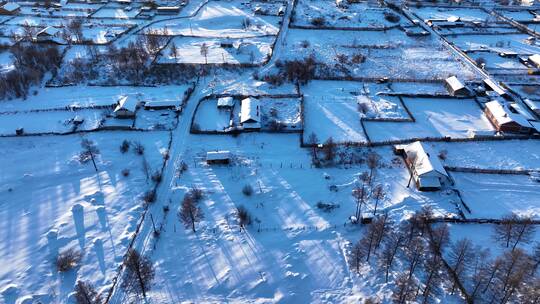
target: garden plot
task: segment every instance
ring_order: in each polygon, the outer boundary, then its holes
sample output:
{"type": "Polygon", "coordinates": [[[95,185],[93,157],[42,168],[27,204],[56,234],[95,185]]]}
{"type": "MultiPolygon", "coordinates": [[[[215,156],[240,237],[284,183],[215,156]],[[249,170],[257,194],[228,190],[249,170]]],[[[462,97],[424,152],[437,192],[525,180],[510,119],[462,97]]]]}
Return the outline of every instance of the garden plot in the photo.
{"type": "Polygon", "coordinates": [[[145,110],[141,109],[136,112],[137,116],[135,122],[135,128],[141,129],[154,130],[170,130],[174,128],[176,123],[176,112],[169,110],[145,110]]]}
{"type": "Polygon", "coordinates": [[[470,79],[477,77],[474,71],[467,65],[460,61],[447,49],[438,42],[430,37],[424,37],[417,39],[407,36],[401,31],[396,29],[383,32],[367,31],[359,35],[351,31],[319,30],[306,30],[290,29],[285,48],[291,50],[284,59],[302,59],[313,55],[317,61],[327,64],[330,68],[326,68],[322,76],[372,78],[388,77],[394,79],[443,79],[451,75],[461,75],[465,78],[470,79]],[[354,57],[362,57],[365,61],[354,61],[354,57]],[[345,58],[345,63],[340,62],[340,57],[345,58]],[[340,68],[332,68],[336,65],[340,68]]]}
{"type": "MultiPolygon", "coordinates": [[[[494,232],[497,225],[487,224],[449,224],[450,232],[450,241],[455,242],[465,238],[470,240],[474,245],[479,246],[484,249],[489,249],[492,258],[503,253],[503,252],[511,248],[507,248],[502,244],[498,244],[494,239],[494,232]]],[[[529,244],[521,243],[517,247],[524,249],[528,252],[531,253],[535,242],[540,242],[540,231],[537,230],[532,238],[533,242],[529,244]]]]}
{"type": "Polygon", "coordinates": [[[518,22],[527,22],[540,21],[539,19],[535,19],[535,15],[530,12],[530,10],[506,10],[498,9],[497,12],[506,17],[514,20],[518,22]]]}
{"type": "Polygon", "coordinates": [[[121,8],[102,8],[92,15],[92,18],[106,18],[127,19],[133,18],[135,17],[139,14],[140,10],[139,8],[134,8],[130,10],[126,10],[121,8]]]}
{"type": "MultiPolygon", "coordinates": [[[[262,301],[292,303],[317,302],[346,303],[359,301],[356,295],[378,294],[380,286],[373,287],[374,280],[360,279],[349,272],[344,254],[350,242],[358,241],[360,229],[344,224],[356,208],[351,194],[359,173],[368,170],[366,166],[355,166],[349,169],[328,168],[320,169],[310,168],[309,151],[298,147],[297,136],[283,134],[277,142],[274,135],[262,134],[242,134],[234,139],[224,136],[192,136],[190,152],[183,158],[190,164],[196,160],[199,165],[193,166],[177,181],[183,185],[196,185],[206,194],[201,204],[206,218],[197,226],[198,232],[194,234],[180,225],[174,214],[186,189],[182,186],[173,188],[173,197],[165,226],[155,249],[150,244],[146,247],[156,265],[156,280],[150,297],[157,302],[176,302],[180,301],[209,302],[237,301],[244,302],[262,301]],[[217,149],[233,151],[238,162],[231,166],[203,166],[204,152],[217,149]],[[240,232],[237,221],[233,217],[238,205],[247,208],[252,216],[253,222],[246,232],[240,232]],[[317,202],[332,203],[340,206],[327,213],[317,207],[317,202]],[[254,192],[249,196],[242,194],[242,187],[250,184],[254,192]],[[329,191],[332,184],[339,190],[329,191]]],[[[390,199],[384,199],[378,210],[388,210],[395,221],[420,208],[423,203],[433,203],[436,215],[448,214],[445,208],[451,208],[448,198],[439,193],[422,193],[406,187],[409,173],[402,165],[389,168],[390,159],[394,157],[390,149],[385,148],[381,153],[386,167],[377,171],[376,183],[382,183],[390,199]]],[[[373,208],[371,202],[366,209],[366,216],[373,208]]],[[[117,299],[118,304],[126,299],[117,299]]]]}
{"type": "Polygon", "coordinates": [[[404,103],[409,109],[416,121],[415,123],[379,122],[366,122],[365,127],[371,141],[375,142],[397,140],[404,140],[412,138],[422,138],[431,137],[440,138],[444,137],[461,138],[466,138],[469,130],[486,131],[493,131],[493,128],[477,104],[472,100],[450,99],[408,98],[403,98],[404,103]]]}
{"type": "Polygon", "coordinates": [[[492,16],[480,9],[468,8],[450,8],[446,7],[442,8],[436,7],[430,7],[414,8],[414,7],[410,9],[419,16],[423,20],[446,20],[457,17],[462,21],[471,22],[481,22],[487,20],[491,20],[495,22],[496,18],[492,16]]]}
{"type": "Polygon", "coordinates": [[[11,56],[11,52],[7,51],[3,51],[1,52],[0,53],[0,74],[6,73],[14,69],[15,69],[14,64],[13,57],[11,56]]]}
{"type": "Polygon", "coordinates": [[[252,11],[248,9],[244,10],[241,9],[240,1],[209,1],[195,16],[188,19],[168,20],[163,21],[153,24],[147,29],[168,35],[179,35],[201,37],[210,37],[235,38],[250,37],[270,35],[277,35],[279,28],[278,22],[283,18],[271,16],[254,15],[252,11]]]}
{"type": "Polygon", "coordinates": [[[302,126],[301,117],[301,100],[298,98],[260,98],[262,129],[279,130],[296,130],[300,131],[302,126]]]}
{"type": "Polygon", "coordinates": [[[59,18],[36,17],[32,16],[17,16],[7,22],[3,25],[17,25],[21,26],[27,24],[31,26],[37,26],[42,27],[53,26],[58,27],[63,25],[67,23],[65,19],[59,18]]]}
{"type": "Polygon", "coordinates": [[[55,88],[44,88],[38,91],[37,95],[30,95],[23,103],[22,99],[17,99],[0,103],[0,112],[11,111],[20,111],[36,109],[51,109],[67,107],[81,107],[104,106],[114,105],[122,95],[128,95],[141,101],[162,100],[183,100],[187,90],[191,87],[191,83],[177,86],[173,85],[156,87],[134,87],[120,86],[118,87],[70,86],[55,88]]]}
{"type": "Polygon", "coordinates": [[[531,179],[528,175],[492,174],[480,174],[452,172],[451,175],[455,182],[455,188],[460,190],[463,199],[471,210],[471,214],[466,215],[470,218],[493,219],[498,219],[512,212],[521,215],[533,216],[536,220],[540,218],[540,183],[531,179]]]}
{"type": "Polygon", "coordinates": [[[322,27],[353,28],[363,28],[380,29],[402,25],[400,26],[412,25],[409,21],[392,10],[385,8],[375,8],[366,2],[348,4],[346,8],[336,6],[336,1],[330,0],[299,0],[295,8],[294,14],[293,25],[305,27],[322,27]]]}
{"type": "Polygon", "coordinates": [[[51,10],[44,8],[33,7],[27,6],[21,6],[21,14],[29,15],[42,16],[68,17],[88,17],[89,13],[85,11],[63,10],[64,9],[55,10],[51,10]]]}
{"type": "Polygon", "coordinates": [[[449,36],[454,37],[461,35],[481,34],[486,35],[497,35],[518,34],[522,33],[517,29],[513,27],[509,26],[485,27],[468,26],[466,27],[448,27],[438,28],[437,31],[441,34],[445,36],[449,36]]]}
{"type": "Polygon", "coordinates": [[[265,15],[278,16],[286,11],[285,10],[285,9],[287,5],[287,1],[278,1],[268,2],[264,0],[257,0],[253,1],[250,1],[249,6],[250,4],[251,9],[257,14],[265,15]]]}
{"type": "Polygon", "coordinates": [[[3,294],[0,299],[4,303],[70,303],[68,295],[73,291],[74,285],[78,279],[88,281],[104,294],[111,285],[143,209],[141,195],[152,187],[152,182],[145,175],[142,164],[146,159],[150,172],[162,167],[163,159],[162,153],[167,148],[169,132],[129,133],[100,132],[83,136],[95,142],[101,153],[95,158],[99,172],[95,171],[91,162],[82,164],[78,161],[81,150],[81,136],[5,138],[0,140],[0,156],[2,167],[0,178],[0,228],[2,232],[0,239],[0,283],[1,287],[14,286],[12,292],[3,294]],[[58,273],[55,266],[56,255],[69,248],[79,250],[83,255],[80,266],[65,274],[58,273]],[[141,142],[145,148],[144,158],[131,149],[125,154],[121,153],[119,147],[124,139],[141,142]],[[129,170],[129,176],[123,176],[122,171],[129,170]]]}
{"type": "Polygon", "coordinates": [[[77,111],[59,111],[37,112],[25,112],[10,114],[0,114],[0,135],[14,135],[17,128],[23,128],[25,133],[29,134],[53,132],[58,133],[62,133],[69,132],[73,130],[93,130],[99,127],[100,122],[104,117],[107,111],[101,110],[81,110],[77,111]],[[79,125],[73,122],[75,116],[79,118],[85,120],[79,125]]]}
{"type": "Polygon", "coordinates": [[[259,64],[265,62],[267,58],[271,55],[273,45],[275,38],[274,36],[267,37],[243,38],[240,39],[228,40],[216,38],[175,37],[159,55],[157,62],[161,64],[175,63],[198,64],[259,64]],[[207,52],[205,57],[200,51],[206,46],[207,52]],[[234,44],[231,46],[223,46],[224,42],[234,44]]]}
{"type": "Polygon", "coordinates": [[[436,150],[440,151],[445,150],[447,154],[446,164],[450,166],[489,169],[522,170],[540,170],[540,141],[536,140],[510,140],[511,141],[475,142],[449,143],[435,143],[436,150]]]}
{"type": "Polygon", "coordinates": [[[194,126],[192,127],[201,131],[211,131],[209,132],[218,131],[226,131],[230,126],[230,122],[232,118],[231,109],[229,108],[217,108],[217,99],[203,99],[200,103],[195,114],[193,122],[194,126]]]}
{"type": "Polygon", "coordinates": [[[361,115],[360,115],[357,96],[350,93],[361,92],[362,88],[361,83],[355,82],[336,82],[312,81],[305,87],[301,89],[304,95],[304,142],[314,132],[321,144],[331,137],[336,142],[366,142],[367,140],[360,122],[361,115]]]}
{"type": "Polygon", "coordinates": [[[96,44],[106,44],[114,39],[131,28],[128,26],[122,26],[100,25],[85,25],[82,30],[83,32],[83,40],[87,40],[91,41],[96,44]]]}
{"type": "Polygon", "coordinates": [[[535,43],[530,45],[526,39],[532,36],[524,34],[512,34],[510,35],[464,35],[456,37],[448,37],[448,39],[454,43],[459,48],[464,51],[488,50],[499,53],[510,50],[520,54],[533,54],[540,53],[540,46],[535,43]]]}
{"type": "Polygon", "coordinates": [[[498,53],[492,52],[468,52],[469,57],[470,57],[477,62],[484,63],[487,70],[494,69],[500,69],[521,70],[521,72],[527,72],[528,68],[519,61],[519,58],[507,58],[501,57],[498,53]]]}

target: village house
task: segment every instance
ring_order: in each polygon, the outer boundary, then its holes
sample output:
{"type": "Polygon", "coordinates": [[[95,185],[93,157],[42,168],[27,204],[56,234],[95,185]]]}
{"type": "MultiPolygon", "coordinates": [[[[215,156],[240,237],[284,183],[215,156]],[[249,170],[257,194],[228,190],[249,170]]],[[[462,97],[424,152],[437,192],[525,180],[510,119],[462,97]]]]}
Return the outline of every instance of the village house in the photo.
{"type": "Polygon", "coordinates": [[[45,28],[36,33],[34,40],[37,42],[46,42],[63,43],[63,40],[59,37],[60,31],[60,30],[52,26],[49,26],[45,28]]]}
{"type": "Polygon", "coordinates": [[[232,108],[234,105],[234,101],[232,97],[222,97],[217,100],[217,108],[232,108]]]}
{"type": "Polygon", "coordinates": [[[540,68],[540,54],[535,54],[528,57],[528,62],[532,65],[537,68],[540,68]]]}
{"type": "Polygon", "coordinates": [[[487,78],[483,80],[485,87],[487,91],[493,91],[496,95],[508,100],[509,98],[510,100],[510,96],[507,91],[500,86],[492,80],[488,78],[487,78]]]}
{"type": "Polygon", "coordinates": [[[260,112],[260,105],[259,100],[252,98],[246,98],[241,101],[240,122],[244,130],[249,130],[247,129],[253,130],[262,128],[261,127],[260,112]]]}
{"type": "Polygon", "coordinates": [[[210,152],[207,152],[206,160],[207,164],[229,164],[231,159],[231,155],[230,151],[214,151],[210,152]]]}
{"type": "Polygon", "coordinates": [[[134,118],[138,103],[135,98],[131,98],[128,96],[123,96],[118,100],[115,110],[114,108],[114,113],[115,117],[120,118],[134,118]]]}
{"type": "Polygon", "coordinates": [[[8,2],[0,6],[0,15],[17,15],[21,10],[21,8],[19,4],[12,2],[8,2]]]}
{"type": "Polygon", "coordinates": [[[174,15],[179,13],[180,11],[180,7],[178,6],[161,6],[156,8],[157,14],[162,15],[174,15]]]}
{"type": "Polygon", "coordinates": [[[497,100],[493,100],[485,104],[484,112],[486,116],[498,131],[502,132],[515,133],[530,133],[534,130],[533,127],[525,117],[519,113],[513,108],[506,105],[497,100]]]}
{"type": "Polygon", "coordinates": [[[451,76],[445,80],[445,86],[449,93],[453,96],[467,96],[471,93],[469,91],[461,81],[455,76],[451,76]]]}
{"type": "Polygon", "coordinates": [[[442,185],[450,181],[449,176],[436,154],[432,152],[430,148],[418,141],[417,141],[407,145],[401,145],[395,146],[396,152],[403,154],[406,164],[417,187],[421,191],[435,191],[441,189],[442,185]]]}

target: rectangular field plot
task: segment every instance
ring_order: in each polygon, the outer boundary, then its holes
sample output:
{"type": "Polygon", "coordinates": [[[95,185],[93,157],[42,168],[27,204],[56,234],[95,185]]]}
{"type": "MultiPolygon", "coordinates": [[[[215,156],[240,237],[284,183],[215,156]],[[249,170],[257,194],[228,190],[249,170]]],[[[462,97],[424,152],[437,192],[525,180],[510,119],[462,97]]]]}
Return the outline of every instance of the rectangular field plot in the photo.
{"type": "Polygon", "coordinates": [[[401,25],[410,25],[410,22],[405,18],[386,8],[374,8],[366,3],[350,3],[346,9],[336,6],[336,1],[328,0],[300,0],[295,8],[295,17],[292,25],[307,27],[320,27],[361,28],[369,28],[378,29],[401,25]]]}
{"type": "Polygon", "coordinates": [[[374,142],[410,139],[410,138],[441,137],[463,138],[467,136],[468,130],[488,131],[493,130],[492,126],[482,112],[478,105],[473,100],[451,99],[403,98],[405,104],[409,109],[416,121],[412,123],[384,122],[366,122],[365,124],[370,140],[374,142]]]}
{"type": "Polygon", "coordinates": [[[463,199],[472,212],[466,216],[470,218],[489,218],[498,219],[512,212],[523,215],[530,215],[537,219],[540,219],[540,183],[533,180],[527,175],[477,174],[452,172],[451,175],[455,182],[455,187],[460,190],[463,199]]]}
{"type": "Polygon", "coordinates": [[[518,53],[529,54],[540,53],[540,46],[533,44],[532,45],[527,42],[527,38],[532,37],[525,34],[511,34],[509,35],[463,35],[455,37],[449,36],[447,38],[463,51],[478,50],[491,50],[495,52],[503,52],[509,49],[518,53]]]}
{"type": "Polygon", "coordinates": [[[233,39],[185,37],[175,37],[161,52],[157,62],[161,64],[179,63],[194,64],[254,64],[264,62],[268,56],[272,53],[272,49],[275,38],[273,35],[268,37],[262,37],[233,39]],[[201,55],[201,50],[205,45],[207,49],[206,57],[201,55]]]}

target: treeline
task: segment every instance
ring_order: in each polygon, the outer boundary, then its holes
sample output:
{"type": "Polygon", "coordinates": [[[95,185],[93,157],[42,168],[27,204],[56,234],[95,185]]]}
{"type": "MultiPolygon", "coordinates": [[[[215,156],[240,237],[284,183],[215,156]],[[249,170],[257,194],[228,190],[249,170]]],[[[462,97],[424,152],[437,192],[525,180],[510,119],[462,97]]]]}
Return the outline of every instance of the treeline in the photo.
{"type": "MultiPolygon", "coordinates": [[[[430,224],[434,214],[430,207],[425,207],[407,220],[397,224],[393,223],[386,214],[374,218],[363,237],[353,245],[348,255],[351,270],[360,273],[380,273],[384,282],[392,284],[391,300],[395,303],[408,303],[412,302],[425,303],[438,302],[441,295],[458,294],[468,303],[537,303],[540,299],[540,279],[538,272],[540,261],[540,243],[536,243],[530,255],[519,247],[531,243],[536,229],[529,219],[513,215],[506,217],[504,222],[493,230],[493,239],[504,248],[500,255],[493,256],[490,250],[473,244],[469,239],[461,239],[454,242],[450,240],[449,226],[445,224],[430,224]],[[373,265],[374,271],[369,271],[373,265]]],[[[378,303],[384,299],[370,298],[371,303],[378,303]]]]}
{"type": "Polygon", "coordinates": [[[6,73],[0,75],[0,99],[13,98],[27,98],[31,86],[40,85],[46,73],[49,72],[54,76],[60,66],[62,57],[58,47],[50,45],[46,46],[42,45],[37,45],[26,43],[17,43],[10,48],[13,59],[14,69],[6,73]]]}
{"type": "Polygon", "coordinates": [[[111,85],[118,84],[125,82],[136,85],[151,84],[183,83],[196,76],[198,71],[195,66],[189,65],[180,66],[154,65],[152,63],[159,54],[160,50],[167,42],[169,38],[150,31],[138,36],[136,40],[132,41],[125,47],[118,48],[113,44],[108,45],[106,49],[100,48],[94,45],[88,45],[86,50],[87,54],[86,58],[81,58],[75,59],[67,63],[63,70],[63,74],[56,80],[62,84],[75,84],[94,81],[101,81],[111,85]]]}

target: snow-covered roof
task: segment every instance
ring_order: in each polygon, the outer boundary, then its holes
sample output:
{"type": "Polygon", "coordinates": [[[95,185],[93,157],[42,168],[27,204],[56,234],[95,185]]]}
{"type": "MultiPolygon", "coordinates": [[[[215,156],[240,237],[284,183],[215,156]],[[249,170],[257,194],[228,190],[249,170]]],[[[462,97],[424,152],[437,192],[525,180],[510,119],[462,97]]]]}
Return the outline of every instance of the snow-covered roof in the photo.
{"type": "Polygon", "coordinates": [[[131,112],[135,112],[137,104],[137,101],[133,98],[129,98],[129,96],[122,96],[118,101],[117,107],[115,108],[114,112],[116,112],[120,110],[126,110],[131,112]]]}
{"type": "Polygon", "coordinates": [[[420,188],[440,188],[441,186],[440,179],[434,176],[420,176],[418,180],[419,189],[420,188]]]}
{"type": "Polygon", "coordinates": [[[20,7],[20,5],[16,3],[12,2],[9,2],[0,7],[6,11],[12,12],[18,10],[20,7]]]}
{"type": "Polygon", "coordinates": [[[535,66],[540,67],[540,54],[535,54],[528,57],[529,62],[533,63],[535,66]]]}
{"type": "Polygon", "coordinates": [[[218,107],[232,107],[234,105],[234,101],[232,97],[222,97],[218,99],[217,104],[218,107]]]}
{"type": "Polygon", "coordinates": [[[162,107],[175,107],[180,105],[180,101],[178,100],[160,100],[158,101],[146,101],[144,104],[145,107],[150,107],[148,108],[157,107],[155,108],[162,107]]]}
{"type": "Polygon", "coordinates": [[[247,98],[242,100],[241,105],[240,122],[242,123],[249,122],[260,122],[259,100],[251,98],[247,98]]]}
{"type": "Polygon", "coordinates": [[[502,96],[507,94],[507,92],[501,87],[489,78],[485,78],[484,81],[485,84],[499,95],[502,96]]]}
{"type": "Polygon", "coordinates": [[[500,125],[506,124],[514,122],[522,126],[530,128],[531,126],[525,117],[517,113],[513,113],[508,107],[497,100],[493,100],[485,104],[486,107],[500,125]]]}
{"type": "Polygon", "coordinates": [[[403,147],[408,159],[410,159],[413,163],[414,170],[418,176],[435,171],[447,177],[448,175],[442,164],[429,147],[423,145],[419,140],[403,147]]]}
{"type": "Polygon", "coordinates": [[[51,36],[56,36],[60,30],[52,26],[48,26],[37,33],[36,36],[40,36],[44,35],[51,36]]]}
{"type": "Polygon", "coordinates": [[[230,151],[214,151],[210,152],[207,152],[207,154],[206,159],[211,161],[220,160],[226,160],[231,158],[231,154],[230,151]]]}
{"type": "Polygon", "coordinates": [[[455,76],[451,76],[445,80],[448,85],[455,91],[461,90],[461,89],[465,88],[464,84],[455,76]]]}

